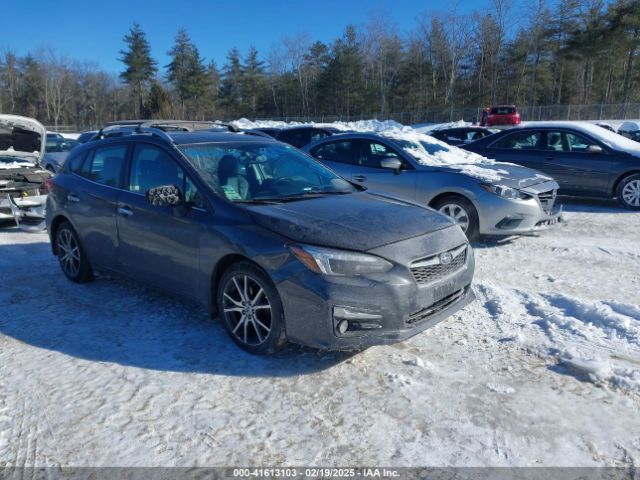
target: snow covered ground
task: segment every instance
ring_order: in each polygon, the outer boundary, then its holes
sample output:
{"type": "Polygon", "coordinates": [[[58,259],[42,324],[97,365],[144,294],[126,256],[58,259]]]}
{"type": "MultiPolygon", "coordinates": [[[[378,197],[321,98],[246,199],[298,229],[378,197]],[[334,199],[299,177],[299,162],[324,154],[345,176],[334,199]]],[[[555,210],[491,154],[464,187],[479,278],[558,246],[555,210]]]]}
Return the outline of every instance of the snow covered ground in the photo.
{"type": "Polygon", "coordinates": [[[129,466],[134,465],[196,466],[233,465],[521,465],[542,466],[638,465],[640,461],[640,242],[640,214],[622,211],[613,203],[567,203],[567,224],[539,235],[500,243],[487,241],[476,245],[478,300],[456,316],[406,342],[392,346],[376,347],[357,354],[325,353],[292,346],[270,358],[253,357],[237,349],[217,322],[211,321],[200,308],[122,279],[100,278],[88,285],[74,285],[63,279],[44,234],[26,234],[9,227],[0,230],[0,466],[19,465],[129,466]]]}

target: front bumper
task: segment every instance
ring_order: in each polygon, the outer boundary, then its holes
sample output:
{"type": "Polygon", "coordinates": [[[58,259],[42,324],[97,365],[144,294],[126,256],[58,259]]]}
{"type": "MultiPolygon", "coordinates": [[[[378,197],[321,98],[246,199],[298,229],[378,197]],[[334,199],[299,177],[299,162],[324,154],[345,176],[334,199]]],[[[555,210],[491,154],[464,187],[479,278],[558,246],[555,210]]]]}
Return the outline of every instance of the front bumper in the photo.
{"type": "Polygon", "coordinates": [[[545,211],[538,199],[534,197],[526,200],[515,200],[503,198],[490,193],[477,197],[479,220],[480,234],[496,236],[523,235],[530,234],[552,227],[562,220],[562,205],[554,205],[549,211],[545,211]]]}
{"type": "Polygon", "coordinates": [[[31,220],[44,220],[45,216],[46,195],[39,195],[23,197],[21,196],[14,196],[15,192],[6,192],[0,191],[0,221],[9,220],[14,220],[14,216],[11,210],[8,199],[5,197],[11,193],[19,208],[22,219],[31,220]]]}
{"type": "MultiPolygon", "coordinates": [[[[398,264],[388,273],[367,277],[329,277],[315,274],[303,267],[293,276],[277,284],[285,313],[286,329],[287,336],[290,341],[316,348],[335,350],[355,350],[375,345],[390,344],[406,340],[445,319],[461,309],[475,299],[471,284],[475,264],[470,246],[464,266],[453,274],[428,284],[418,284],[405,263],[398,264]],[[345,319],[344,311],[348,311],[355,324],[361,324],[365,327],[340,333],[339,323],[345,319]]],[[[415,238],[394,245],[391,249],[413,258],[421,257],[422,251],[416,255],[415,238]]],[[[432,252],[446,251],[447,247],[436,241],[425,244],[432,252]]],[[[370,252],[389,258],[387,246],[370,252]]]]}

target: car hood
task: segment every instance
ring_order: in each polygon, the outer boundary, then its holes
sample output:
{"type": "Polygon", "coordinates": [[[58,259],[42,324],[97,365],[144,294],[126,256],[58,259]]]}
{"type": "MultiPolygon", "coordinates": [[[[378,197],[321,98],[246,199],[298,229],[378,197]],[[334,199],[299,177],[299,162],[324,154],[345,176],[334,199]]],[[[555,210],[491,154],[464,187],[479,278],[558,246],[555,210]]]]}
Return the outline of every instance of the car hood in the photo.
{"type": "Polygon", "coordinates": [[[481,179],[486,179],[487,182],[506,186],[514,188],[523,188],[542,183],[552,181],[552,178],[536,170],[510,163],[504,162],[493,162],[482,164],[458,164],[451,167],[444,166],[439,169],[452,173],[461,173],[474,178],[481,179]]]}
{"type": "Polygon", "coordinates": [[[274,205],[248,205],[247,209],[257,224],[297,242],[351,250],[368,250],[455,225],[446,217],[432,210],[386,196],[365,192],[345,195],[334,195],[274,205]]]}
{"type": "Polygon", "coordinates": [[[13,115],[8,115],[0,114],[0,169],[11,169],[38,163],[42,160],[44,153],[46,138],[46,129],[36,120],[31,118],[13,115]]]}

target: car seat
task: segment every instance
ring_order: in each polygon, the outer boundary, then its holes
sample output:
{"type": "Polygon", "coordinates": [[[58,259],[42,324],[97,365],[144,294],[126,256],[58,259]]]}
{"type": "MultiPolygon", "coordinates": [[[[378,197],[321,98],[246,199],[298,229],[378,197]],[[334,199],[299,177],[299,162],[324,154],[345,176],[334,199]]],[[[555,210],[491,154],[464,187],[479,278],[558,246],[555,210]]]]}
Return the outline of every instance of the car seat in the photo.
{"type": "Polygon", "coordinates": [[[249,192],[249,185],[246,179],[239,175],[239,163],[236,157],[232,155],[225,155],[220,158],[218,165],[218,182],[229,199],[247,199],[249,192]]]}

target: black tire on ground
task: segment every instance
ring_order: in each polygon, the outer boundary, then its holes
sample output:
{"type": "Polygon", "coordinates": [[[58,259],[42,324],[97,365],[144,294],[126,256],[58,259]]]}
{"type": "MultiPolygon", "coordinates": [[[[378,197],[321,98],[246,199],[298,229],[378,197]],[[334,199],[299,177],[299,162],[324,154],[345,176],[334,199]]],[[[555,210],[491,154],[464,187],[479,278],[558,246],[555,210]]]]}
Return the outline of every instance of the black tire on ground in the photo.
{"type": "Polygon", "coordinates": [[[64,222],[58,228],[56,232],[56,251],[61,268],[66,277],[73,282],[78,283],[85,283],[93,280],[93,270],[79,240],[77,233],[69,222],[64,222]]]}
{"type": "Polygon", "coordinates": [[[272,354],[282,348],[287,343],[283,308],[277,289],[267,274],[251,262],[242,261],[232,265],[224,272],[218,286],[217,297],[218,314],[225,328],[232,339],[236,344],[249,353],[260,355],[272,354]]]}
{"type": "Polygon", "coordinates": [[[619,183],[616,192],[616,196],[621,205],[629,209],[636,210],[640,210],[640,174],[631,174],[623,178],[619,183]]]}
{"type": "Polygon", "coordinates": [[[449,216],[449,213],[442,210],[443,209],[448,211],[457,208],[461,210],[455,210],[466,217],[468,221],[467,227],[462,229],[470,241],[478,240],[479,234],[479,219],[477,211],[472,203],[466,198],[460,195],[448,195],[448,196],[441,198],[433,204],[433,208],[449,216]],[[446,207],[451,206],[451,208],[446,207]]]}

